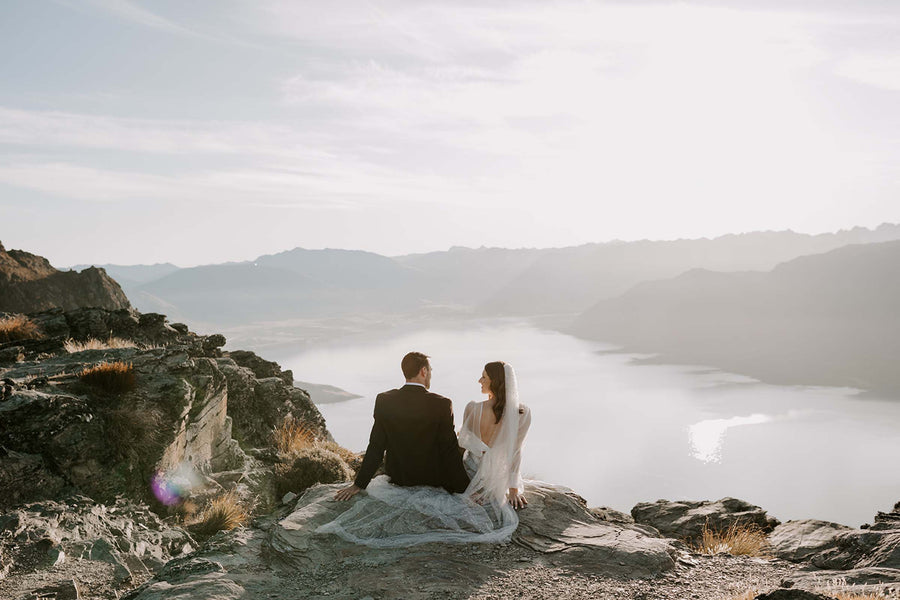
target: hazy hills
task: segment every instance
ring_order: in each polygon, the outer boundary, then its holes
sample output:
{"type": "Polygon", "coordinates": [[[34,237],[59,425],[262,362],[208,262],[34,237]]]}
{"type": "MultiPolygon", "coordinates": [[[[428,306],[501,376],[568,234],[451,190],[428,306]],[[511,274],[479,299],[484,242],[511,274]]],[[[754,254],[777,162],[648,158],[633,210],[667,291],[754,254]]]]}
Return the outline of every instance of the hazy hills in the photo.
{"type": "Polygon", "coordinates": [[[782,262],[807,254],[816,254],[852,243],[868,243],[900,239],[900,226],[885,224],[874,230],[859,228],[830,234],[808,235],[791,232],[759,232],[691,240],[617,242],[548,250],[478,307],[480,311],[491,314],[520,315],[561,312],[582,312],[600,299],[619,295],[642,281],[673,277],[687,270],[699,268],[721,271],[767,270],[782,262]]]}
{"type": "Polygon", "coordinates": [[[671,279],[640,283],[621,296],[601,301],[580,316],[570,330],[578,335],[621,344],[630,351],[660,353],[662,361],[712,365],[731,371],[749,374],[773,382],[848,386],[900,392],[900,248],[900,241],[844,246],[823,254],[798,257],[767,272],[717,272],[694,269],[671,279]]]}
{"type": "Polygon", "coordinates": [[[235,342],[258,349],[272,344],[297,345],[379,327],[427,326],[448,318],[552,315],[555,323],[578,321],[574,332],[648,352],[662,352],[672,361],[703,363],[783,381],[836,383],[865,386],[869,381],[884,385],[885,362],[872,355],[893,356],[893,346],[878,337],[900,320],[893,308],[897,295],[886,279],[897,257],[883,256],[885,241],[900,240],[900,225],[884,224],[873,230],[860,228],[819,235],[779,232],[757,232],[696,240],[614,242],[550,249],[454,248],[448,251],[390,257],[362,251],[296,249],[243,262],[185,268],[166,265],[104,267],[119,277],[130,300],[140,310],[164,313],[201,331],[223,331],[235,342]]]}

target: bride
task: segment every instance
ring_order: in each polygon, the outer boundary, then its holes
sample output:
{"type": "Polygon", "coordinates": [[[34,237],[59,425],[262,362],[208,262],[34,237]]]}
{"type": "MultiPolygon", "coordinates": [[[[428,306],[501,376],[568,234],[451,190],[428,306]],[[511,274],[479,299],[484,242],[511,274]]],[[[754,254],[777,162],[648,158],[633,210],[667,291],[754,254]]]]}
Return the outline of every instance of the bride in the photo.
{"type": "Polygon", "coordinates": [[[479,382],[488,399],[483,402],[470,402],[465,409],[458,443],[464,451],[463,461],[472,480],[464,493],[451,494],[442,489],[428,486],[404,487],[391,485],[385,476],[376,477],[368,484],[366,496],[357,500],[351,508],[316,530],[320,533],[332,533],[349,541],[376,547],[396,547],[436,541],[465,543],[509,541],[518,524],[517,510],[527,505],[520,471],[522,446],[531,422],[530,409],[520,404],[515,373],[511,365],[499,361],[486,364],[479,382]]]}

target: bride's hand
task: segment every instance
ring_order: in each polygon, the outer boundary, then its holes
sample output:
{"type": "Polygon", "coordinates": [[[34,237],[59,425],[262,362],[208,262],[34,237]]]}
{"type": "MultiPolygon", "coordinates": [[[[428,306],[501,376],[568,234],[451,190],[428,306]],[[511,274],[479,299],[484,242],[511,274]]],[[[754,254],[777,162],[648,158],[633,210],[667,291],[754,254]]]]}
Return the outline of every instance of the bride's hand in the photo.
{"type": "Polygon", "coordinates": [[[523,494],[520,494],[517,488],[509,488],[508,495],[509,501],[513,508],[516,509],[524,508],[528,503],[523,494]]]}

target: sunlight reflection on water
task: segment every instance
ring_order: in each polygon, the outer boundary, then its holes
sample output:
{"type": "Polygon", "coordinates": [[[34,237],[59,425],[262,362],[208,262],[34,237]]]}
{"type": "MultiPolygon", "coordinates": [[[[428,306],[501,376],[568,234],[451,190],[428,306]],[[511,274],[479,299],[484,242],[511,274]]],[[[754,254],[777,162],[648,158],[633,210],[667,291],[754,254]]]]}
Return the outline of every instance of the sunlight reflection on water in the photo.
{"type": "Polygon", "coordinates": [[[729,428],[745,425],[751,425],[769,422],[772,418],[762,414],[754,414],[746,417],[734,417],[726,419],[707,419],[691,425],[688,429],[692,457],[706,463],[721,461],[721,450],[727,432],[729,428]]]}

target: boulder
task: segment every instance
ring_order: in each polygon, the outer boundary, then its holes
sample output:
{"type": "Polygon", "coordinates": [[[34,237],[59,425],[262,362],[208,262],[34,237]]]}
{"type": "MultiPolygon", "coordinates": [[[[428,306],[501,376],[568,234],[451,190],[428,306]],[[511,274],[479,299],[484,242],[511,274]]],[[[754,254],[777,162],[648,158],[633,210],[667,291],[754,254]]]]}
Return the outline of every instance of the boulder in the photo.
{"type": "Polygon", "coordinates": [[[679,501],[659,500],[655,502],[639,503],[632,508],[631,514],[636,523],[653,527],[666,537],[678,538],[690,542],[696,542],[701,539],[704,526],[714,530],[722,531],[735,524],[759,526],[766,533],[779,524],[778,520],[767,515],[766,511],[757,506],[735,498],[724,498],[717,501],[679,501]]]}
{"type": "Polygon", "coordinates": [[[873,531],[865,530],[851,530],[837,535],[830,547],[810,557],[810,561],[816,568],[846,570],[871,567],[877,567],[893,569],[900,569],[900,529],[896,530],[873,531]]]}
{"type": "Polygon", "coordinates": [[[825,521],[809,519],[810,520],[794,520],[778,525],[769,535],[769,541],[771,552],[779,558],[796,562],[804,561],[817,554],[835,546],[838,534],[854,530],[847,526],[825,521]]]}
{"type": "Polygon", "coordinates": [[[527,486],[528,509],[520,512],[520,524],[513,538],[516,543],[546,555],[553,564],[576,567],[581,571],[594,571],[619,574],[630,577],[652,577],[674,568],[678,551],[667,541],[625,524],[599,520],[591,511],[584,500],[569,489],[542,483],[527,486]]]}

